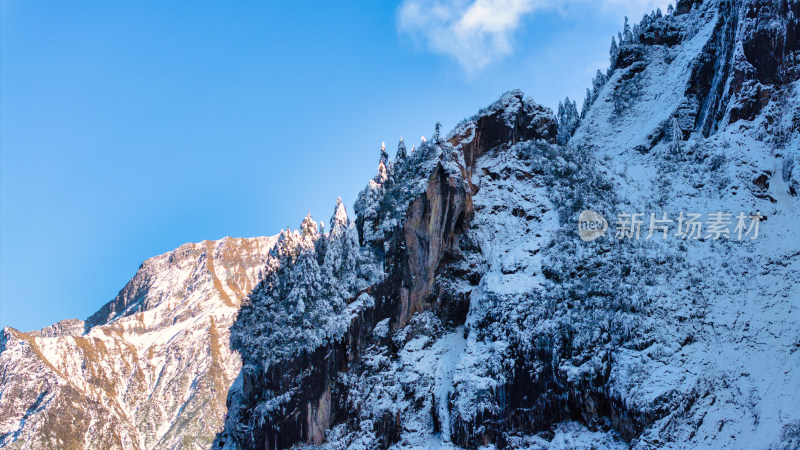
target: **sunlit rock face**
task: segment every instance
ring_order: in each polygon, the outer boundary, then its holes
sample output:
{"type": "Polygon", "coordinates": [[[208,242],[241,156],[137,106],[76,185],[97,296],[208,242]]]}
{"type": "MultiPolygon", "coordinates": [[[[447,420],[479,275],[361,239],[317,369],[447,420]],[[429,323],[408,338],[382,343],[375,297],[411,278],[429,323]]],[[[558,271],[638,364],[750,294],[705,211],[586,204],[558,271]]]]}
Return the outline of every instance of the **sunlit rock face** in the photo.
{"type": "Polygon", "coordinates": [[[227,239],[184,245],[173,251],[147,260],[117,297],[86,321],[67,320],[41,330],[25,333],[9,328],[4,329],[0,368],[2,387],[0,393],[0,442],[5,446],[31,448],[152,448],[209,446],[221,428],[227,409],[225,403],[228,389],[238,374],[241,364],[239,356],[230,350],[229,329],[241,302],[256,283],[275,238],[227,239]]]}

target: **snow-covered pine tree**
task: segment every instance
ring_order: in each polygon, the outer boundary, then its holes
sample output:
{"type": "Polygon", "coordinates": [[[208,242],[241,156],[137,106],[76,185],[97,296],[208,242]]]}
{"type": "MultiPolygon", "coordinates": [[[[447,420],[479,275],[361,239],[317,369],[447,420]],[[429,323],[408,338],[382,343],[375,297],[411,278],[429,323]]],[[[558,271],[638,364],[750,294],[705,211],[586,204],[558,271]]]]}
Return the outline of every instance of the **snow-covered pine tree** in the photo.
{"type": "Polygon", "coordinates": [[[398,180],[402,179],[404,172],[405,172],[408,158],[408,154],[406,148],[403,138],[401,137],[398,143],[395,159],[392,164],[390,176],[390,181],[387,185],[394,185],[398,180]]]}
{"type": "Polygon", "coordinates": [[[340,198],[338,199],[330,221],[330,231],[327,237],[328,241],[327,248],[322,268],[324,282],[323,283],[326,296],[330,297],[336,307],[348,300],[352,299],[358,289],[362,287],[358,277],[362,260],[358,240],[358,236],[355,228],[348,218],[346,209],[340,198]]]}
{"type": "Polygon", "coordinates": [[[612,39],[609,51],[610,57],[610,68],[612,69],[616,68],[617,61],[619,53],[619,48],[617,44],[616,40],[612,35],[612,39]]]}
{"type": "Polygon", "coordinates": [[[623,34],[623,43],[630,43],[632,39],[632,33],[631,28],[628,17],[626,15],[624,19],[623,34]]]}
{"type": "Polygon", "coordinates": [[[379,153],[379,162],[376,174],[373,180],[381,185],[385,183],[389,177],[389,167],[390,161],[388,153],[385,147],[385,142],[382,141],[379,153]]]}
{"type": "Polygon", "coordinates": [[[319,222],[319,228],[318,237],[315,242],[315,248],[317,257],[317,261],[320,266],[323,264],[324,256],[327,250],[327,246],[328,242],[327,235],[324,222],[319,222]]]}
{"type": "Polygon", "coordinates": [[[381,146],[380,158],[377,172],[375,176],[359,194],[354,206],[359,223],[358,227],[361,234],[362,243],[370,243],[382,238],[377,222],[378,218],[378,209],[386,191],[386,183],[389,177],[388,166],[388,153],[385,152],[385,144],[381,146]]]}
{"type": "Polygon", "coordinates": [[[672,4],[670,3],[667,8],[667,14],[669,15],[673,15],[674,13],[674,8],[672,4]]]}
{"type": "Polygon", "coordinates": [[[326,234],[319,233],[318,225],[309,213],[302,222],[299,230],[283,230],[268,257],[263,277],[240,310],[238,318],[231,329],[232,344],[247,357],[246,363],[267,366],[304,348],[315,348],[334,336],[341,335],[348,322],[342,315],[346,301],[367,285],[377,273],[373,262],[359,247],[357,232],[348,218],[343,202],[338,198],[330,224],[330,231],[326,234]]]}
{"type": "Polygon", "coordinates": [[[378,168],[378,172],[376,176],[376,181],[382,184],[386,182],[389,177],[389,156],[386,150],[385,146],[385,142],[382,142],[380,150],[380,159],[378,168]]]}
{"type": "Polygon", "coordinates": [[[607,79],[605,75],[598,69],[592,82],[593,87],[592,90],[592,104],[599,94],[607,79]]]}
{"type": "Polygon", "coordinates": [[[303,237],[309,237],[312,239],[316,239],[318,235],[318,224],[314,221],[310,212],[310,210],[306,216],[302,221],[300,230],[303,237]]]}
{"type": "Polygon", "coordinates": [[[290,338],[285,333],[294,324],[300,323],[296,304],[291,305],[286,300],[292,284],[292,271],[299,255],[302,242],[301,234],[288,228],[281,231],[276,244],[269,253],[263,277],[239,312],[239,316],[232,329],[232,344],[246,354],[258,361],[270,357],[277,343],[281,343],[290,338]]]}
{"type": "Polygon", "coordinates": [[[557,143],[560,145],[566,145],[569,140],[572,136],[579,125],[580,119],[575,102],[566,97],[564,102],[559,102],[557,121],[557,143]]]}
{"type": "Polygon", "coordinates": [[[581,119],[584,119],[589,110],[590,107],[592,103],[592,96],[591,92],[589,88],[587,88],[586,91],[586,95],[582,106],[581,115],[581,119]]]}
{"type": "Polygon", "coordinates": [[[294,317],[304,328],[317,325],[314,323],[309,324],[309,316],[317,313],[313,307],[320,292],[320,269],[317,261],[313,236],[303,233],[296,262],[290,276],[289,282],[290,290],[285,300],[288,307],[295,307],[298,314],[294,317]]]}
{"type": "Polygon", "coordinates": [[[637,26],[637,31],[635,34],[638,43],[639,40],[639,33],[647,29],[655,18],[655,12],[653,11],[649,14],[644,14],[640,22],[637,26]]]}
{"type": "Polygon", "coordinates": [[[386,151],[386,147],[385,142],[381,142],[380,153],[380,162],[386,164],[388,164],[389,158],[388,152],[386,151]]]}
{"type": "Polygon", "coordinates": [[[407,158],[407,152],[405,144],[403,138],[401,137],[399,141],[396,154],[396,158],[395,158],[398,162],[407,158]]]}
{"type": "Polygon", "coordinates": [[[441,130],[441,123],[437,121],[437,122],[435,126],[435,130],[433,136],[432,141],[434,145],[440,145],[441,143],[440,128],[441,130]]]}

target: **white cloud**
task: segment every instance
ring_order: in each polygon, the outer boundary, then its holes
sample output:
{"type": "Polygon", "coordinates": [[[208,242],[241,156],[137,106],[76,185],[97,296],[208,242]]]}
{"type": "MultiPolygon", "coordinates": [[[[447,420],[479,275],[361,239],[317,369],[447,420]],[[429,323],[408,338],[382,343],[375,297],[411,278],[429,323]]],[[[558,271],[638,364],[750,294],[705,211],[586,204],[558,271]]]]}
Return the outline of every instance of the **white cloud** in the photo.
{"type": "Polygon", "coordinates": [[[519,28],[522,18],[533,11],[538,6],[549,2],[540,0],[432,0],[405,0],[401,5],[398,12],[398,29],[402,32],[425,41],[431,51],[455,57],[462,66],[469,72],[480,70],[493,61],[508,55],[513,51],[512,41],[513,33],[519,28]]]}
{"type": "Polygon", "coordinates": [[[663,0],[403,0],[398,10],[397,25],[400,32],[425,43],[432,52],[454,57],[468,73],[473,73],[514,52],[514,33],[521,27],[526,17],[541,10],[562,8],[569,4],[582,4],[584,14],[590,6],[618,14],[630,16],[633,21],[638,21],[641,15],[658,7],[665,8],[667,2],[663,0]]]}

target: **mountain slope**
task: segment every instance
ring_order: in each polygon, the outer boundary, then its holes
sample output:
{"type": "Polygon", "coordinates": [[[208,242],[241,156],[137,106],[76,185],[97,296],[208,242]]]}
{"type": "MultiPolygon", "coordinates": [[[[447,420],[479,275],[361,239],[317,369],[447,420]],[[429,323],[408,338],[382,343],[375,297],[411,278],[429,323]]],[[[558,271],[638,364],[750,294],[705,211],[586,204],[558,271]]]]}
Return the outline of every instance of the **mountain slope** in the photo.
{"type": "MultiPolygon", "coordinates": [[[[797,32],[800,1],[681,1],[670,15],[652,14],[622,34],[608,73],[599,75],[577,130],[566,146],[555,145],[557,125],[552,113],[513,90],[444,137],[438,135],[408,154],[402,141],[394,162],[382,155],[378,172],[355,204],[362,251],[383,267],[377,282],[364,290],[370,301],[352,302],[349,326],[318,345],[275,360],[258,355],[274,354],[272,347],[242,345],[244,385],[232,388],[226,429],[217,442],[219,447],[278,448],[312,442],[326,448],[428,448],[451,447],[566,448],[629,447],[794,448],[800,435],[800,409],[793,394],[800,386],[796,371],[800,292],[800,241],[796,232],[800,99],[797,32]],[[731,214],[730,234],[721,238],[706,227],[697,239],[676,237],[680,214],[700,213],[705,226],[717,212],[731,214]],[[579,213],[587,208],[603,215],[611,226],[606,236],[583,243],[576,234],[579,213]],[[639,238],[615,239],[620,213],[645,218],[639,238]],[[648,235],[650,214],[672,219],[670,236],[648,235]],[[739,212],[750,226],[754,215],[764,217],[758,237],[747,226],[739,239],[734,228],[739,212]]],[[[234,331],[234,340],[247,343],[248,325],[234,331]]],[[[274,288],[266,284],[259,289],[268,296],[274,288]]],[[[249,308],[264,307],[255,296],[249,308]]]]}
{"type": "Polygon", "coordinates": [[[85,322],[76,320],[64,321],[40,331],[25,333],[9,328],[4,329],[0,357],[0,443],[11,448],[151,448],[209,446],[220,427],[226,410],[225,397],[239,370],[239,356],[230,350],[228,331],[241,301],[256,283],[276,238],[226,239],[184,245],[173,251],[147,260],[117,297],[85,322]]]}

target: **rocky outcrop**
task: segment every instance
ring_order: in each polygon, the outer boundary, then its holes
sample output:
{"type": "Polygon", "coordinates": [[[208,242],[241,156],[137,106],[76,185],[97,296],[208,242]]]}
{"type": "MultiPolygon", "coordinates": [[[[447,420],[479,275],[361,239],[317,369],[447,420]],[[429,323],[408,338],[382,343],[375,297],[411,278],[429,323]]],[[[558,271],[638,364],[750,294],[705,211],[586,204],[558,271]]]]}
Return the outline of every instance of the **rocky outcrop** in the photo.
{"type": "Polygon", "coordinates": [[[413,315],[430,307],[432,289],[441,261],[458,247],[458,240],[466,225],[468,194],[461,179],[446,175],[442,165],[438,165],[428,180],[428,186],[424,194],[414,201],[407,212],[402,234],[408,268],[408,288],[403,285],[399,288],[400,311],[394,323],[397,328],[403,328],[413,315]]]}
{"type": "MultiPolygon", "coordinates": [[[[786,1],[759,0],[748,2],[719,2],[713,12],[717,15],[714,33],[695,62],[687,90],[687,105],[683,108],[692,110],[694,128],[707,136],[726,124],[742,120],[753,120],[769,102],[778,97],[786,95],[786,87],[800,78],[800,37],[797,32],[800,25],[800,1],[786,1]]],[[[679,4],[679,10],[689,10],[688,6],[679,4]]]]}
{"type": "Polygon", "coordinates": [[[776,1],[760,0],[747,3],[742,13],[743,17],[741,33],[743,58],[754,68],[756,80],[765,85],[784,85],[800,79],[799,50],[800,52],[800,1],[776,1]]]}
{"type": "Polygon", "coordinates": [[[521,91],[515,90],[506,94],[498,101],[477,115],[459,125],[447,141],[463,158],[463,178],[469,181],[478,158],[490,150],[503,147],[507,148],[519,142],[541,139],[553,143],[558,129],[551,110],[525,98],[521,91]]]}
{"type": "MultiPolygon", "coordinates": [[[[551,111],[525,99],[520,91],[512,91],[485,110],[459,125],[445,142],[433,144],[441,155],[430,171],[413,176],[395,189],[405,191],[422,180],[425,188],[409,201],[401,220],[382,241],[371,243],[383,254],[385,278],[361,294],[371,299],[367,303],[352,303],[350,307],[357,311],[344,335],[324,346],[265,368],[244,367],[241,392],[232,392],[231,396],[243,402],[229,412],[228,430],[218,438],[217,445],[276,449],[302,442],[318,443],[332,426],[355,421],[356,413],[349,408],[349,388],[341,374],[364,372],[363,352],[381,338],[374,335],[373,330],[381,321],[387,324],[389,330],[400,330],[409,325],[413,317],[425,311],[435,311],[452,326],[463,324],[466,314],[465,298],[454,296],[436,283],[443,273],[463,275],[464,271],[453,271],[451,265],[461,259],[461,240],[468,229],[472,210],[472,196],[480,187],[466,182],[474,171],[477,159],[489,152],[502,152],[521,141],[541,139],[546,142],[554,142],[556,133],[555,119],[551,111]],[[257,429],[245,431],[240,424],[259,424],[257,429]],[[263,414],[262,419],[253,418],[253,414],[263,414]]],[[[379,442],[385,448],[398,440],[402,426],[397,416],[374,417],[380,432],[379,442]]]]}
{"type": "Polygon", "coordinates": [[[472,182],[477,160],[489,151],[502,151],[522,141],[542,140],[551,143],[555,142],[557,127],[552,111],[525,98],[521,91],[515,90],[508,93],[481,113],[462,123],[450,135],[445,146],[445,152],[452,152],[461,177],[446,172],[442,165],[438,165],[427,181],[427,190],[412,203],[404,217],[403,230],[407,258],[410,289],[402,288],[400,292],[401,311],[395,326],[401,328],[405,326],[413,314],[430,308],[433,299],[426,299],[432,292],[435,277],[440,271],[441,262],[456,253],[459,246],[459,239],[468,227],[472,212],[472,197],[479,189],[472,182]]]}

